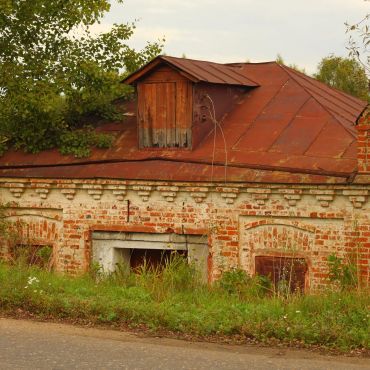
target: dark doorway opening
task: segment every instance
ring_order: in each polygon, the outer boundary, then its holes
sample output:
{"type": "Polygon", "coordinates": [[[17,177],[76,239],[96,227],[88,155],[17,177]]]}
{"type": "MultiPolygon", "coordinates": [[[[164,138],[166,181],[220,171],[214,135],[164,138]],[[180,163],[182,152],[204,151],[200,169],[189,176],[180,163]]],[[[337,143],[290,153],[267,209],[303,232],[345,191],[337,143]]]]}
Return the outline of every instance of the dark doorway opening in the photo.
{"type": "Polygon", "coordinates": [[[130,269],[136,270],[145,264],[149,267],[153,268],[157,268],[163,266],[174,256],[179,256],[187,258],[187,250],[175,250],[177,251],[172,250],[152,249],[131,249],[130,254],[130,269]]]}

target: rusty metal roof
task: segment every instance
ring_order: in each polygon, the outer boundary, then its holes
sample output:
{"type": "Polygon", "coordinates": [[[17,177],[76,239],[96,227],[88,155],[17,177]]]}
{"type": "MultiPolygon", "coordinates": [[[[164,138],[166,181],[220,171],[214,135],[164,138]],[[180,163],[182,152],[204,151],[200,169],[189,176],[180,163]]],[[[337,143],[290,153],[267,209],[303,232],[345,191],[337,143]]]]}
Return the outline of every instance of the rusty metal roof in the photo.
{"type": "Polygon", "coordinates": [[[133,84],[145,74],[162,62],[164,62],[174,67],[181,72],[186,73],[186,76],[195,82],[204,82],[218,84],[222,84],[238,86],[256,87],[260,85],[241,72],[242,67],[239,65],[234,65],[222,64],[206,61],[202,61],[183,58],[179,58],[167,56],[158,56],[153,60],[142,68],[125,78],[122,83],[133,84]]]}
{"type": "Polygon", "coordinates": [[[108,150],[96,149],[88,159],[78,159],[61,155],[55,150],[29,155],[19,151],[8,151],[0,160],[0,176],[71,178],[116,178],[142,180],[183,181],[212,181],[290,183],[346,183],[352,179],[357,170],[357,147],[355,121],[368,104],[331,88],[315,80],[291,69],[273,62],[263,63],[247,63],[239,65],[238,72],[247,78],[258,82],[260,86],[253,89],[248,89],[233,110],[223,118],[221,125],[226,142],[226,148],[221,133],[218,129],[214,141],[214,132],[210,132],[194,150],[172,149],[138,149],[136,116],[129,117],[122,122],[105,124],[100,129],[114,132],[117,136],[114,146],[108,150]]]}
{"type": "Polygon", "coordinates": [[[325,84],[320,83],[316,80],[311,78],[300,72],[288,67],[284,66],[283,67],[294,80],[308,92],[329,112],[342,124],[345,129],[356,135],[356,132],[354,124],[358,116],[358,111],[364,110],[364,102],[350,95],[346,94],[339,90],[330,87],[325,84]]]}

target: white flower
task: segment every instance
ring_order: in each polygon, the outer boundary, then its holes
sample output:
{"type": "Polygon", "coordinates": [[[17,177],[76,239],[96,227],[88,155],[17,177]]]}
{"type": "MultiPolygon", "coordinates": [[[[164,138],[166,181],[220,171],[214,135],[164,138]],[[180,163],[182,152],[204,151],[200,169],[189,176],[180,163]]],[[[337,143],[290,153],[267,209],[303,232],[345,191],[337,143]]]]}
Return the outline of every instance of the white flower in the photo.
{"type": "Polygon", "coordinates": [[[39,279],[38,279],[35,277],[33,277],[29,276],[28,279],[27,283],[29,284],[27,285],[32,285],[34,283],[38,283],[40,282],[39,279]]]}

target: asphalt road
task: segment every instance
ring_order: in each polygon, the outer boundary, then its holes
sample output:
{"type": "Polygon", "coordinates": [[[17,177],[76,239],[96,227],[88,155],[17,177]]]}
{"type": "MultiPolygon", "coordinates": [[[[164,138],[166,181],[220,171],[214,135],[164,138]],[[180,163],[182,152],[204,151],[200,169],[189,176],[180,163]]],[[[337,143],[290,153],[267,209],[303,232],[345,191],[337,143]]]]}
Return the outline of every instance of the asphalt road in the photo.
{"type": "Polygon", "coordinates": [[[255,370],[264,369],[273,370],[278,369],[337,370],[370,369],[370,359],[320,355],[308,351],[273,348],[260,348],[252,346],[223,345],[182,341],[173,339],[153,338],[142,338],[130,333],[99,329],[81,328],[63,324],[43,323],[15,320],[0,318],[0,369],[146,369],[210,369],[214,370],[223,369],[251,369],[255,370]]]}

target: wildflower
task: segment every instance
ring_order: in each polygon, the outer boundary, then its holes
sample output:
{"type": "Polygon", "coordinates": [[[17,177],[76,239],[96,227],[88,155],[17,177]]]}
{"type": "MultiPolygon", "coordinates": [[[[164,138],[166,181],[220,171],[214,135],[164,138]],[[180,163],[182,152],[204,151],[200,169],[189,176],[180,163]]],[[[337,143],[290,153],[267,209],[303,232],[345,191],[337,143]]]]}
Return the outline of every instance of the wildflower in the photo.
{"type": "Polygon", "coordinates": [[[27,283],[28,285],[32,285],[34,283],[39,283],[39,279],[36,278],[38,277],[33,277],[29,276],[28,279],[27,283]]]}

